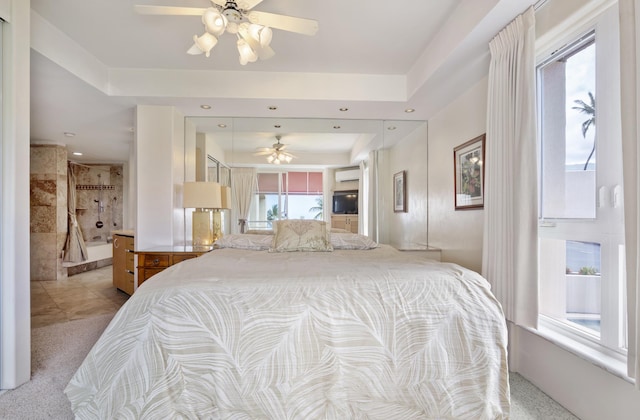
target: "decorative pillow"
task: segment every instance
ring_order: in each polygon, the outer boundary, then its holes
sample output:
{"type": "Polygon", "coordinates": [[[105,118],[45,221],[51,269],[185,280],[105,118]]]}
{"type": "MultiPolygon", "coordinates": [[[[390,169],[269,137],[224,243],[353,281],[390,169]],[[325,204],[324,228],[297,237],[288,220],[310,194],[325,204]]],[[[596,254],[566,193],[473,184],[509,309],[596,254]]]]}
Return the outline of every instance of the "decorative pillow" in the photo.
{"type": "Polygon", "coordinates": [[[311,251],[333,251],[330,240],[330,233],[325,222],[316,220],[282,220],[273,222],[274,237],[269,252],[311,251]]]}
{"type": "Polygon", "coordinates": [[[227,234],[215,242],[215,245],[221,248],[232,248],[252,250],[267,250],[270,248],[273,237],[273,235],[254,234],[227,234]]]}
{"type": "Polygon", "coordinates": [[[378,244],[367,236],[354,233],[336,233],[332,232],[330,236],[331,244],[335,250],[341,249],[352,250],[364,250],[378,247],[378,244]]]}

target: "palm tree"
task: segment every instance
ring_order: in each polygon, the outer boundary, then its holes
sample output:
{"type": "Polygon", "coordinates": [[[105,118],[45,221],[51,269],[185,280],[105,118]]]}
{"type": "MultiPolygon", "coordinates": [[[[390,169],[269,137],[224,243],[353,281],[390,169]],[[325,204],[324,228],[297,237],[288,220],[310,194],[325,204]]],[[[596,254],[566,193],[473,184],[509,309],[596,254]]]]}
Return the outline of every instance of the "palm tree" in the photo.
{"type": "Polygon", "coordinates": [[[316,200],[317,205],[310,208],[308,212],[318,212],[314,215],[314,219],[322,219],[323,215],[323,198],[319,196],[316,200]]]}
{"type": "Polygon", "coordinates": [[[278,206],[277,204],[274,204],[271,208],[267,210],[267,219],[268,221],[272,221],[278,218],[279,213],[278,206]]]}
{"type": "MultiPolygon", "coordinates": [[[[591,126],[595,127],[596,117],[595,111],[596,109],[595,97],[591,92],[588,92],[590,100],[590,105],[581,100],[574,100],[574,104],[575,103],[579,105],[571,108],[587,115],[588,119],[585,120],[582,124],[582,132],[583,138],[586,138],[586,134],[591,126]]],[[[596,145],[595,142],[595,137],[594,140],[594,144],[591,152],[584,166],[583,170],[586,170],[590,160],[594,154],[596,145]]]]}

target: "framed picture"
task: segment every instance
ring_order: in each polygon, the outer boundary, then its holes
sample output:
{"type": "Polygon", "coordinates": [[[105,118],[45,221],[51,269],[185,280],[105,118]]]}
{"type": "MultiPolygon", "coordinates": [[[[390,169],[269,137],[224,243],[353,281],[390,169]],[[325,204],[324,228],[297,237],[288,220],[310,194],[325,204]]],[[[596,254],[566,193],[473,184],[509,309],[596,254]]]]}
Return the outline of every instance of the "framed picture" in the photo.
{"type": "Polygon", "coordinates": [[[393,180],[394,212],[407,212],[406,199],[406,171],[402,171],[394,174],[393,180]]]}
{"type": "Polygon", "coordinates": [[[454,167],[455,199],[455,210],[477,209],[483,208],[484,202],[484,170],[485,148],[485,140],[486,134],[484,134],[454,148],[454,167]]]}

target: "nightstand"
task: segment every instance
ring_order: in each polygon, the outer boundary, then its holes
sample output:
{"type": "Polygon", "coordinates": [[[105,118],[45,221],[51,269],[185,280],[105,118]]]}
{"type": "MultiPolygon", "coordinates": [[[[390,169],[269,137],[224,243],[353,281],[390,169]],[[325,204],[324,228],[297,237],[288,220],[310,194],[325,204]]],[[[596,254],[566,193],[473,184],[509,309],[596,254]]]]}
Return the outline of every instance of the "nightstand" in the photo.
{"type": "Polygon", "coordinates": [[[163,247],[157,247],[145,250],[140,250],[136,251],[138,258],[138,287],[147,279],[169,267],[180,262],[197,257],[213,250],[214,246],[165,246],[163,247]]]}

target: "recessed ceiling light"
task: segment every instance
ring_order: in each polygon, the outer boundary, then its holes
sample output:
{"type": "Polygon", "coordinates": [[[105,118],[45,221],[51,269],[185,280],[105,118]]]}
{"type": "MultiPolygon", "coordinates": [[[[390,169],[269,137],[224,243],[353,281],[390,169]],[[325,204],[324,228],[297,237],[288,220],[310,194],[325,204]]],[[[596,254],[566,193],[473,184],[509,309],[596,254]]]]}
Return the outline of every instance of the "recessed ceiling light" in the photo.
{"type": "Polygon", "coordinates": [[[412,113],[416,110],[412,108],[408,108],[403,112],[408,113],[412,113]]]}
{"type": "Polygon", "coordinates": [[[338,125],[336,125],[332,127],[334,128],[332,129],[339,129],[342,127],[338,125]]]}
{"type": "Polygon", "coordinates": [[[338,111],[345,112],[349,110],[350,109],[346,107],[342,107],[338,109],[340,110],[338,111]]]}
{"type": "Polygon", "coordinates": [[[73,152],[71,153],[75,156],[81,156],[84,154],[81,152],[73,152]]]}
{"type": "Polygon", "coordinates": [[[206,104],[202,104],[204,105],[200,105],[200,109],[201,107],[202,109],[207,110],[211,109],[211,106],[206,104]]]}
{"type": "Polygon", "coordinates": [[[271,110],[276,110],[278,109],[277,106],[269,106],[268,109],[271,110]]]}
{"type": "Polygon", "coordinates": [[[277,124],[273,126],[275,127],[273,128],[281,128],[281,125],[277,124]]]}
{"type": "Polygon", "coordinates": [[[76,134],[72,132],[64,132],[64,135],[67,137],[74,137],[76,134]]]}
{"type": "Polygon", "coordinates": [[[219,126],[217,127],[221,128],[225,128],[228,126],[225,124],[221,123],[217,125],[219,126]]]}
{"type": "Polygon", "coordinates": [[[396,130],[396,126],[390,126],[386,128],[388,129],[386,130],[394,131],[392,130],[396,130]]]}

